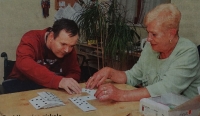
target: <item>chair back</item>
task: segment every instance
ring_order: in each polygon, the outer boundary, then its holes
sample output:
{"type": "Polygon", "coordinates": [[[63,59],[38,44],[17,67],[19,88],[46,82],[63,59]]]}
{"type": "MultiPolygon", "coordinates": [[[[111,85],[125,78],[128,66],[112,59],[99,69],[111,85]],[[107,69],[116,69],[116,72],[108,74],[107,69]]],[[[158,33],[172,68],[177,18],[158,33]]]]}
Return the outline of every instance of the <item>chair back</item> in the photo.
{"type": "Polygon", "coordinates": [[[8,60],[7,52],[6,54],[6,52],[2,52],[1,55],[1,57],[4,57],[4,68],[3,66],[4,70],[4,78],[3,76],[4,80],[7,80],[7,78],[11,72],[14,66],[15,62],[16,61],[8,60]]]}
{"type": "Polygon", "coordinates": [[[94,59],[87,59],[85,55],[81,54],[77,54],[78,58],[78,61],[80,65],[81,73],[80,82],[86,82],[90,77],[91,76],[96,72],[99,71],[95,68],[90,66],[90,62],[96,62],[96,60],[94,59]]]}
{"type": "Polygon", "coordinates": [[[200,58],[200,45],[197,46],[197,47],[199,55],[200,58]]]}
{"type": "Polygon", "coordinates": [[[147,38],[143,38],[142,40],[141,38],[141,42],[140,47],[142,51],[147,41],[147,38]]]}

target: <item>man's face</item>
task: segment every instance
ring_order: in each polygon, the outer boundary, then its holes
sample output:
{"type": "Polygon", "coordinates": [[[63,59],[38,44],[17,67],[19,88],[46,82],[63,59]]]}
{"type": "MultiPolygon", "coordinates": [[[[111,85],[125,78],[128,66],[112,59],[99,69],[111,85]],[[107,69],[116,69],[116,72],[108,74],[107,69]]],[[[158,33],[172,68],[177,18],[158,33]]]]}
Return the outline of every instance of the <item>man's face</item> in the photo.
{"type": "MultiPolygon", "coordinates": [[[[61,30],[58,36],[59,37],[54,38],[56,39],[51,39],[50,46],[50,48],[55,55],[59,58],[62,58],[67,54],[71,52],[76,44],[78,39],[78,35],[76,35],[72,37],[69,36],[69,32],[68,34],[65,30],[61,30]]],[[[53,34],[52,35],[53,37],[53,34]]]]}
{"type": "Polygon", "coordinates": [[[169,48],[170,44],[169,40],[171,39],[169,29],[167,29],[160,24],[159,22],[154,21],[150,22],[147,26],[147,30],[148,34],[147,41],[150,42],[151,45],[153,50],[159,52],[164,52],[169,48]]]}

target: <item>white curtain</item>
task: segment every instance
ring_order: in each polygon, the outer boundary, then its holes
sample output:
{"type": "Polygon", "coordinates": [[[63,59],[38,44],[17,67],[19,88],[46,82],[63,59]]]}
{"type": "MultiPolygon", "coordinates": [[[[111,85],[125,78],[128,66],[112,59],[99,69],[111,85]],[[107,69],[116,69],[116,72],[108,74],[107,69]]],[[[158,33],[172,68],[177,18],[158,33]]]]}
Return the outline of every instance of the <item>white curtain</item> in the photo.
{"type": "Polygon", "coordinates": [[[126,14],[126,19],[130,21],[134,21],[134,19],[137,14],[136,15],[137,11],[137,0],[116,0],[121,4],[122,4],[121,8],[125,8],[126,13],[125,16],[126,14]]]}
{"type": "Polygon", "coordinates": [[[138,23],[138,24],[142,24],[143,26],[143,21],[144,17],[146,14],[147,13],[151,10],[156,6],[163,3],[168,3],[171,1],[169,0],[142,0],[141,9],[139,18],[138,23]]]}
{"type": "MultiPolygon", "coordinates": [[[[143,20],[145,15],[147,15],[145,14],[156,6],[163,3],[168,3],[171,1],[169,0],[142,0],[141,5],[140,16],[139,14],[138,24],[143,24],[143,20]]],[[[122,4],[121,8],[125,8],[126,13],[125,16],[126,14],[126,19],[128,19],[130,21],[134,22],[134,20],[137,15],[137,0],[116,0],[121,4],[122,4]]]]}

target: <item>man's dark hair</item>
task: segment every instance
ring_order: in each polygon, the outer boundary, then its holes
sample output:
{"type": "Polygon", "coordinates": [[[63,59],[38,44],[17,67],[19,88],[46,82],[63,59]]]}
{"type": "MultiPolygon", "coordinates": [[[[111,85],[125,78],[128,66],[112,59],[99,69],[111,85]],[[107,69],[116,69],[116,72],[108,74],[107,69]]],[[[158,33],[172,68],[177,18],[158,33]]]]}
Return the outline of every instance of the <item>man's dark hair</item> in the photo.
{"type": "Polygon", "coordinates": [[[69,32],[69,36],[72,37],[78,34],[79,36],[79,30],[78,26],[75,22],[75,21],[63,18],[61,19],[60,19],[54,22],[52,29],[52,30],[54,33],[54,38],[55,38],[59,35],[60,31],[64,29],[68,34],[69,32]]]}

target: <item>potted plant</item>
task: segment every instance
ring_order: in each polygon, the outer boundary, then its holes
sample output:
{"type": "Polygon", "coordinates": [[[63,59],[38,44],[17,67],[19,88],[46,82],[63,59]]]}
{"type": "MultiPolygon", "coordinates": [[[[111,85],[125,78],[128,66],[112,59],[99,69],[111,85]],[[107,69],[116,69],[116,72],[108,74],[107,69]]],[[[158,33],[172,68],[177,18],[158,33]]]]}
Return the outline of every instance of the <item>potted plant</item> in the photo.
{"type": "Polygon", "coordinates": [[[101,9],[103,9],[101,5],[97,3],[99,2],[97,1],[93,1],[95,2],[90,2],[84,5],[84,9],[82,10],[80,15],[76,17],[76,21],[78,24],[80,28],[82,36],[83,37],[87,40],[100,40],[103,35],[100,35],[106,32],[106,19],[105,15],[106,13],[101,9]]]}
{"type": "Polygon", "coordinates": [[[110,2],[103,2],[99,3],[98,1],[94,1],[87,4],[85,6],[80,16],[78,16],[76,20],[81,30],[81,33],[83,37],[87,40],[94,39],[98,41],[97,47],[102,47],[103,49],[102,53],[103,57],[103,64],[110,66],[114,68],[114,64],[116,61],[120,63],[120,67],[122,67],[122,65],[126,59],[129,52],[129,51],[133,51],[135,47],[135,42],[140,39],[140,37],[137,33],[134,24],[130,21],[126,20],[125,15],[126,14],[125,10],[121,9],[120,4],[116,1],[118,0],[110,0],[110,2]],[[104,62],[104,60],[106,61],[108,62],[104,62]]]}

